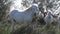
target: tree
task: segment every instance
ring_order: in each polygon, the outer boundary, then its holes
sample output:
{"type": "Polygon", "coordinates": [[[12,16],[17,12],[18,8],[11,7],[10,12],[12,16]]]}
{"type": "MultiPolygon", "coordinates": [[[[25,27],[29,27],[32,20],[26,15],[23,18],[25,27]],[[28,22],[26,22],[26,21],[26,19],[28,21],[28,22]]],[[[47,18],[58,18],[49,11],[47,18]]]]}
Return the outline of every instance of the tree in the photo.
{"type": "Polygon", "coordinates": [[[7,3],[9,4],[5,3],[8,1],[6,0],[0,0],[0,21],[3,21],[6,15],[6,10],[8,10],[11,2],[7,3]]]}

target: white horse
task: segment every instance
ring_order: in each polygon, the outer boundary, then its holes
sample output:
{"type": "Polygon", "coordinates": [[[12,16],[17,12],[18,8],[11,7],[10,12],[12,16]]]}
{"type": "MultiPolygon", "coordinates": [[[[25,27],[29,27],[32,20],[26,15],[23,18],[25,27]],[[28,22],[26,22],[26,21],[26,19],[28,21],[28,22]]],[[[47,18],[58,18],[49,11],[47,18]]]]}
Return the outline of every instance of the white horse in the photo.
{"type": "Polygon", "coordinates": [[[14,26],[15,22],[20,23],[25,23],[25,24],[33,22],[32,21],[32,16],[33,14],[38,12],[39,10],[38,9],[38,5],[37,4],[33,4],[31,7],[24,11],[14,10],[11,11],[10,16],[13,28],[14,28],[14,26]]]}
{"type": "Polygon", "coordinates": [[[48,12],[44,19],[46,23],[51,24],[53,21],[54,20],[51,12],[48,12]]]}

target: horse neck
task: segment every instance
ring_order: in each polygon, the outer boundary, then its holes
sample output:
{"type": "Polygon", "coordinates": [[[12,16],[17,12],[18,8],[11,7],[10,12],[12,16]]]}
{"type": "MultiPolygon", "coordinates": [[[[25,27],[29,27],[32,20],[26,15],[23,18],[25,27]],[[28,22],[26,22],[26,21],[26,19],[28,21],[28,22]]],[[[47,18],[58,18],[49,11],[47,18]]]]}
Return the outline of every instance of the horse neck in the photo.
{"type": "Polygon", "coordinates": [[[33,8],[31,7],[26,10],[24,11],[28,12],[32,12],[33,13],[32,9],[33,11],[33,8]]]}

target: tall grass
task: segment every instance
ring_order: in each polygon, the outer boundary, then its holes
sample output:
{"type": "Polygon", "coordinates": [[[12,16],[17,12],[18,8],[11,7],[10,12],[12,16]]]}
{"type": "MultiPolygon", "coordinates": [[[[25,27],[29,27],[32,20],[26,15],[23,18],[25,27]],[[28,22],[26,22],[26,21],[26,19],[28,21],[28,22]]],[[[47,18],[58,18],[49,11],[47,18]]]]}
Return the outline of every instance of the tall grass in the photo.
{"type": "Polygon", "coordinates": [[[39,26],[38,24],[34,24],[26,25],[25,24],[21,25],[17,24],[16,23],[14,32],[12,32],[11,25],[11,24],[7,22],[5,23],[0,23],[0,34],[60,34],[60,32],[57,25],[51,25],[53,24],[49,25],[41,25],[39,26]],[[34,27],[33,28],[33,26],[34,26],[34,27]]]}

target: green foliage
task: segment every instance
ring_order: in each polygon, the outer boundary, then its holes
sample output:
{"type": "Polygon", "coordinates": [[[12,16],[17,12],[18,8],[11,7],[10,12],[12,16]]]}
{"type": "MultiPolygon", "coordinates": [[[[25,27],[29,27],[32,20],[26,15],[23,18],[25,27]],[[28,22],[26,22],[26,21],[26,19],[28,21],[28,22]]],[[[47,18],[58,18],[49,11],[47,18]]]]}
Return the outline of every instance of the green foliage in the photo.
{"type": "MultiPolygon", "coordinates": [[[[42,25],[38,27],[38,24],[35,25],[35,24],[30,24],[30,25],[22,25],[20,28],[16,29],[14,32],[11,32],[12,34],[58,34],[59,32],[58,32],[58,28],[57,25],[54,25],[54,26],[53,25],[50,25],[50,26],[49,25],[42,25]],[[50,27],[48,28],[48,26],[50,27]],[[32,26],[35,26],[35,27],[32,26]],[[37,27],[36,26],[37,26],[37,27]],[[35,27],[36,27],[36,28],[35,27]]],[[[18,25],[18,24],[17,25],[18,25]]]]}

